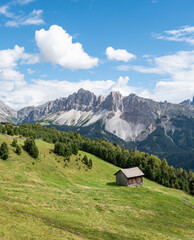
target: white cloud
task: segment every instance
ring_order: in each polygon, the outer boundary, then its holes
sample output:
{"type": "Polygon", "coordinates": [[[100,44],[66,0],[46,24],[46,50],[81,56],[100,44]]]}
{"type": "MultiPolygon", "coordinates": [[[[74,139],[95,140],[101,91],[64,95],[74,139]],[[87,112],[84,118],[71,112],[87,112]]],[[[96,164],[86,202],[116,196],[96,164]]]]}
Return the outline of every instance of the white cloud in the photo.
{"type": "Polygon", "coordinates": [[[159,74],[163,74],[164,73],[161,69],[157,68],[153,68],[155,67],[151,68],[151,67],[140,66],[136,65],[138,66],[130,65],[120,65],[115,68],[120,71],[125,71],[134,70],[141,73],[159,74]]]}
{"type": "Polygon", "coordinates": [[[35,36],[36,42],[39,48],[44,61],[49,62],[53,64],[57,64],[65,68],[72,69],[72,70],[81,69],[89,69],[94,67],[98,65],[98,58],[94,58],[89,56],[84,50],[81,44],[77,42],[78,43],[72,43],[72,36],[71,36],[61,27],[56,25],[52,25],[47,31],[43,29],[36,31],[35,36]]]}
{"type": "Polygon", "coordinates": [[[14,17],[14,14],[10,12],[9,11],[9,5],[7,4],[8,5],[4,5],[0,7],[0,14],[6,16],[4,17],[10,18],[14,17]]]}
{"type": "Polygon", "coordinates": [[[32,74],[36,72],[30,68],[28,68],[27,71],[30,76],[32,74]]]}
{"type": "Polygon", "coordinates": [[[29,54],[25,53],[25,51],[24,47],[20,47],[17,45],[15,45],[14,49],[12,49],[0,50],[0,70],[7,69],[11,69],[17,66],[19,60],[23,64],[34,64],[38,62],[39,62],[39,58],[37,55],[29,54]]]}
{"type": "Polygon", "coordinates": [[[151,93],[150,91],[149,97],[163,102],[165,98],[168,102],[178,103],[184,100],[192,97],[194,93],[194,51],[181,51],[174,54],[158,57],[152,58],[150,62],[154,65],[150,67],[140,66],[130,66],[129,69],[132,69],[138,72],[145,73],[163,75],[167,78],[164,80],[159,80],[156,85],[155,89],[151,93]]]}
{"type": "Polygon", "coordinates": [[[116,69],[120,71],[128,71],[132,68],[131,67],[130,65],[118,65],[120,66],[116,66],[116,69]]]}
{"type": "Polygon", "coordinates": [[[15,49],[0,50],[0,69],[12,68],[16,66],[17,64],[17,62],[21,57],[24,51],[24,48],[20,47],[16,45],[14,48],[15,49]]]}
{"type": "Polygon", "coordinates": [[[183,80],[181,81],[159,81],[156,85],[156,87],[152,95],[151,93],[149,96],[157,100],[162,100],[162,101],[166,100],[170,102],[177,103],[179,103],[186,99],[192,99],[194,91],[194,83],[189,81],[189,82],[183,80]]]}
{"type": "Polygon", "coordinates": [[[143,73],[150,73],[165,74],[169,74],[174,76],[178,74],[176,73],[182,72],[186,72],[191,71],[194,67],[194,51],[180,51],[174,54],[158,57],[156,57],[150,62],[154,62],[155,67],[151,68],[145,67],[139,67],[139,70],[137,66],[136,65],[136,69],[143,73]]]}
{"type": "Polygon", "coordinates": [[[17,0],[16,3],[18,3],[20,5],[26,5],[30,3],[36,1],[34,0],[17,0]]]}
{"type": "Polygon", "coordinates": [[[128,76],[124,77],[120,76],[117,82],[112,86],[111,87],[110,91],[118,91],[124,96],[126,96],[130,94],[130,93],[134,93],[138,92],[138,89],[134,87],[130,87],[128,84],[129,80],[129,77],[128,76]]]}
{"type": "Polygon", "coordinates": [[[10,20],[5,23],[5,26],[14,27],[16,27],[28,25],[40,25],[45,23],[43,19],[42,20],[42,15],[43,11],[41,10],[33,10],[31,13],[23,17],[22,16],[14,18],[13,20],[10,20]]]}
{"type": "Polygon", "coordinates": [[[15,69],[19,66],[17,65],[26,64],[33,64],[38,62],[39,60],[38,56],[30,54],[25,53],[25,49],[16,45],[13,49],[0,50],[0,81],[1,91],[10,98],[9,92],[13,92],[17,90],[18,89],[20,89],[26,85],[26,83],[24,79],[24,75],[17,70],[15,69]]]}
{"type": "Polygon", "coordinates": [[[114,60],[127,62],[136,58],[137,57],[133,54],[126,51],[128,50],[122,49],[117,49],[115,50],[114,48],[110,47],[109,46],[106,50],[106,54],[108,59],[110,60],[114,60]]]}
{"type": "Polygon", "coordinates": [[[194,26],[184,26],[177,29],[164,31],[161,35],[161,33],[159,34],[154,33],[152,34],[155,39],[160,39],[169,41],[184,42],[188,43],[192,45],[194,44],[194,26]]]}
{"type": "Polygon", "coordinates": [[[28,4],[34,1],[35,0],[13,0],[4,5],[3,4],[0,8],[0,14],[4,16],[6,18],[11,19],[5,22],[5,26],[11,27],[15,27],[31,25],[40,25],[45,23],[42,17],[43,12],[41,9],[37,10],[34,9],[33,11],[28,14],[27,14],[22,11],[17,12],[19,13],[13,13],[12,9],[19,4],[20,6],[28,4]]]}

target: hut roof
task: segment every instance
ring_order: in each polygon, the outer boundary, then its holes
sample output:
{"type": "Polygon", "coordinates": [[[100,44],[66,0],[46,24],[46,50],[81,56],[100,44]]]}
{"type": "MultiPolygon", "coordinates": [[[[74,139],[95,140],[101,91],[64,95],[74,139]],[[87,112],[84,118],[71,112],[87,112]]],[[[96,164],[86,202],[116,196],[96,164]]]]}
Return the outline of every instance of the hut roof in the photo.
{"type": "Polygon", "coordinates": [[[121,169],[114,174],[115,176],[118,172],[122,171],[125,175],[127,178],[137,177],[142,176],[144,176],[144,173],[137,167],[132,167],[134,168],[121,169]]]}

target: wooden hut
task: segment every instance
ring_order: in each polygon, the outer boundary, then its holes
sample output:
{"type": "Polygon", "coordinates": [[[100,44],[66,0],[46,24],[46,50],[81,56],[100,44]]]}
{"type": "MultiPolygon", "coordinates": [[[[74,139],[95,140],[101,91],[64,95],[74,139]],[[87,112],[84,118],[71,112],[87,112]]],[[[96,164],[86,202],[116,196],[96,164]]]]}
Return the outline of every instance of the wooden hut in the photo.
{"type": "Polygon", "coordinates": [[[120,185],[129,186],[134,186],[143,185],[143,179],[144,173],[137,167],[132,167],[134,168],[122,169],[121,169],[113,175],[116,175],[116,184],[120,185]]]}

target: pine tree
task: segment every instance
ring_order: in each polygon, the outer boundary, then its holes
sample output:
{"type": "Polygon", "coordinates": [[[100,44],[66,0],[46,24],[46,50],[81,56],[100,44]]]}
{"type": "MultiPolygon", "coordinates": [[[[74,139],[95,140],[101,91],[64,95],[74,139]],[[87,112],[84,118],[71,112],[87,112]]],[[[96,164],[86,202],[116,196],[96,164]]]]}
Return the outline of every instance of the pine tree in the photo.
{"type": "Polygon", "coordinates": [[[4,160],[6,160],[7,159],[9,155],[9,151],[8,146],[6,142],[4,142],[1,144],[0,151],[0,157],[4,160]]]}
{"type": "Polygon", "coordinates": [[[29,154],[34,158],[37,158],[39,154],[39,152],[37,146],[36,147],[35,143],[33,143],[30,150],[29,154]]]}
{"type": "Polygon", "coordinates": [[[12,144],[13,147],[16,147],[17,143],[17,139],[13,139],[12,144]]]}
{"type": "Polygon", "coordinates": [[[88,166],[89,161],[88,163],[88,157],[85,155],[83,159],[83,163],[88,166]]]}
{"type": "Polygon", "coordinates": [[[74,142],[71,146],[72,150],[72,153],[76,155],[78,154],[78,145],[75,143],[74,142]]]}
{"type": "Polygon", "coordinates": [[[192,176],[189,181],[189,186],[190,192],[193,196],[194,194],[194,176],[192,176]]]}
{"type": "Polygon", "coordinates": [[[17,135],[15,136],[19,135],[19,127],[15,127],[14,130],[14,135],[17,135]]]}
{"type": "Polygon", "coordinates": [[[1,124],[0,125],[0,133],[4,132],[3,131],[4,126],[1,124]]]}
{"type": "Polygon", "coordinates": [[[19,155],[21,155],[21,147],[18,145],[16,145],[16,153],[19,155]]]}
{"type": "Polygon", "coordinates": [[[66,157],[70,156],[72,152],[71,151],[71,147],[68,145],[64,145],[64,156],[66,157]]]}
{"type": "Polygon", "coordinates": [[[91,159],[89,159],[88,165],[89,169],[91,169],[93,164],[91,159]]]}

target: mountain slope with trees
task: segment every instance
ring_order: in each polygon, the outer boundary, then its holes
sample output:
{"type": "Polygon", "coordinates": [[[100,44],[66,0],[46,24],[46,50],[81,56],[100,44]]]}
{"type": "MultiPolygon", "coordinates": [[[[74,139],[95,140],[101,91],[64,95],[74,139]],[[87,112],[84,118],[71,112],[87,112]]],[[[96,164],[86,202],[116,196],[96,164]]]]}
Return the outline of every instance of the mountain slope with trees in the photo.
{"type": "MultiPolygon", "coordinates": [[[[33,139],[41,139],[48,142],[57,144],[56,149],[60,149],[60,151],[58,150],[58,154],[67,157],[73,153],[77,153],[77,149],[86,151],[95,155],[101,158],[106,161],[123,168],[133,167],[138,166],[146,175],[150,179],[155,181],[168,187],[174,188],[181,189],[192,194],[194,193],[194,175],[191,169],[188,174],[184,169],[175,169],[174,167],[170,167],[165,158],[161,161],[158,157],[144,152],[140,152],[136,150],[128,150],[119,146],[116,142],[113,144],[107,141],[100,139],[91,139],[83,137],[77,132],[64,132],[58,131],[54,128],[49,129],[42,127],[38,124],[23,124],[19,126],[14,126],[8,123],[4,125],[0,125],[0,132],[6,132],[10,135],[12,135],[16,132],[22,137],[31,138],[30,143],[33,143],[33,139]]],[[[24,148],[32,157],[35,149],[31,155],[31,152],[26,145],[28,138],[25,142],[24,148]]]]}

